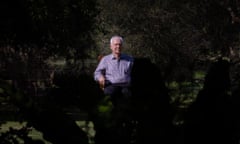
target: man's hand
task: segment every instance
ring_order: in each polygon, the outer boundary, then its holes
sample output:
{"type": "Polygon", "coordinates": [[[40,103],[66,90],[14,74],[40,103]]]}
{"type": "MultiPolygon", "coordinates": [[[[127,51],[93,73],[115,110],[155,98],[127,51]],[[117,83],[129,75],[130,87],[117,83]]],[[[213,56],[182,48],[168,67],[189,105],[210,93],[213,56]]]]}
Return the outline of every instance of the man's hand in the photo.
{"type": "Polygon", "coordinates": [[[103,89],[104,89],[105,81],[105,77],[104,76],[100,76],[98,81],[99,81],[100,88],[103,89]]]}

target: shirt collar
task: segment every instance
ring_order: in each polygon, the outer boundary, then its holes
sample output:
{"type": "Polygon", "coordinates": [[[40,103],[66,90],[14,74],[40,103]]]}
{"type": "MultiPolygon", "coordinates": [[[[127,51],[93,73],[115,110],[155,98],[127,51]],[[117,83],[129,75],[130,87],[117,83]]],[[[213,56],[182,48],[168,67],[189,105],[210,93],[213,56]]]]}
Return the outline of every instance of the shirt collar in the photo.
{"type": "MultiPolygon", "coordinates": [[[[113,56],[113,55],[112,53],[111,58],[113,60],[117,59],[113,56]]],[[[123,57],[121,53],[120,58],[121,59],[123,57]]]]}

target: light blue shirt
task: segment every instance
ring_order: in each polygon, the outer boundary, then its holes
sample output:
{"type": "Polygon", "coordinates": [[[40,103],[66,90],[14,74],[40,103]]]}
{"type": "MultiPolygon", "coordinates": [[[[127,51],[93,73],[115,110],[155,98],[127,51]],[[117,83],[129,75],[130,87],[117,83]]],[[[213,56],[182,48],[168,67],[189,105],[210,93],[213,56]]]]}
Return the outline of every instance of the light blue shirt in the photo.
{"type": "Polygon", "coordinates": [[[104,56],[99,63],[94,73],[94,78],[97,82],[101,75],[104,75],[106,79],[107,80],[114,84],[122,83],[129,84],[130,84],[131,80],[131,72],[133,64],[133,59],[132,57],[127,55],[121,54],[120,59],[118,59],[114,58],[112,54],[110,54],[105,56],[104,56]]]}

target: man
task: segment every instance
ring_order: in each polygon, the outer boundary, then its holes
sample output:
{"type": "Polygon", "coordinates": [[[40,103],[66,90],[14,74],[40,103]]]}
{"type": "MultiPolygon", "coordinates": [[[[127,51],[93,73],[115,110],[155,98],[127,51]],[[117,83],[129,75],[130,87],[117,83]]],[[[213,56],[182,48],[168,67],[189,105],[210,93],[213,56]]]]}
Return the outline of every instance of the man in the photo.
{"type": "Polygon", "coordinates": [[[105,94],[111,96],[112,99],[115,99],[117,95],[122,94],[120,95],[129,96],[131,95],[130,87],[131,85],[131,72],[133,64],[133,59],[131,56],[124,54],[121,53],[123,46],[123,39],[122,37],[117,35],[118,36],[113,36],[110,40],[110,48],[112,52],[112,53],[105,56],[101,59],[94,73],[94,78],[103,88],[105,94]]]}

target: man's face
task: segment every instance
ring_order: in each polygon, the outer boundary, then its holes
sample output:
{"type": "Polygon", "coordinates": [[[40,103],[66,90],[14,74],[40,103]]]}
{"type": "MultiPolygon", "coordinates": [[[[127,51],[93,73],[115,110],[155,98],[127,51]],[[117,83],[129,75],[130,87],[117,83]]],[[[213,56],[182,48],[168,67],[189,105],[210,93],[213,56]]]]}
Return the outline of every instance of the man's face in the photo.
{"type": "Polygon", "coordinates": [[[113,54],[118,55],[120,55],[122,47],[122,44],[120,39],[119,38],[115,38],[114,40],[113,38],[111,45],[110,43],[110,47],[111,49],[113,54]]]}

